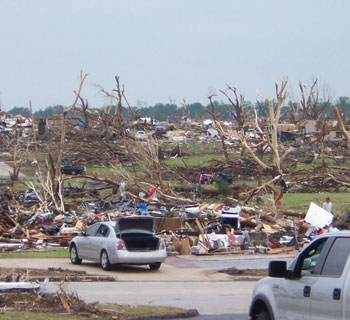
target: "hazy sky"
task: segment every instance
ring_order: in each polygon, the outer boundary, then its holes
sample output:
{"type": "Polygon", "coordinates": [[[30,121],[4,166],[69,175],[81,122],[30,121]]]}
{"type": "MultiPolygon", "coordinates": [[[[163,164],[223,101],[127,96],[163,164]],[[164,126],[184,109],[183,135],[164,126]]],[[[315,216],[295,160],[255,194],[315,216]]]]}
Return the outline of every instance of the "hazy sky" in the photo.
{"type": "Polygon", "coordinates": [[[308,84],[316,77],[331,88],[335,97],[350,95],[349,81],[350,75],[349,53],[350,1],[346,0],[195,0],[94,0],[0,0],[0,98],[3,109],[8,110],[15,106],[28,107],[30,99],[35,110],[57,104],[70,105],[74,98],[73,91],[78,87],[80,70],[89,74],[82,93],[92,106],[103,106],[106,101],[95,85],[101,85],[109,92],[115,85],[114,75],[119,75],[129,102],[134,105],[141,101],[149,105],[174,101],[179,105],[185,97],[188,103],[200,102],[207,105],[209,93],[225,88],[225,83],[234,86],[252,102],[257,100],[256,89],[265,97],[273,97],[275,84],[285,76],[289,77],[289,88],[297,98],[299,79],[308,84]]]}

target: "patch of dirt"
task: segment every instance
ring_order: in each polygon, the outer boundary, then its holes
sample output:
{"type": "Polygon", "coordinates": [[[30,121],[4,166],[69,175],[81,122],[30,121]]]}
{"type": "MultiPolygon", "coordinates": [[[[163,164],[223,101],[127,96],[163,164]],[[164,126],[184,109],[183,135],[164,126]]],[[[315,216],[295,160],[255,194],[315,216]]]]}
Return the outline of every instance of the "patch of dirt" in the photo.
{"type": "Polygon", "coordinates": [[[268,275],[268,270],[266,269],[243,269],[243,270],[233,267],[231,268],[230,268],[218,270],[218,272],[223,273],[237,277],[253,277],[251,276],[258,277],[267,277],[268,275]]]}
{"type": "Polygon", "coordinates": [[[48,268],[47,270],[41,269],[23,269],[18,268],[14,269],[0,269],[0,281],[10,282],[29,281],[42,281],[46,278],[53,282],[68,281],[90,282],[93,281],[117,281],[114,277],[109,276],[93,275],[88,274],[84,271],[78,271],[66,269],[58,268],[48,268]]]}

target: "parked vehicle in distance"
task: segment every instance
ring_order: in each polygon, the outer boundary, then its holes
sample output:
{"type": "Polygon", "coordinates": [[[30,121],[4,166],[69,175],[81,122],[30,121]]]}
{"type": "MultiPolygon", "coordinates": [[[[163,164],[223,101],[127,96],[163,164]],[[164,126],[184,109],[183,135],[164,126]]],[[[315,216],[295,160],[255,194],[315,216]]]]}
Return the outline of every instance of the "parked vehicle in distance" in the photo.
{"type": "Polygon", "coordinates": [[[80,264],[83,259],[99,262],[104,270],[109,270],[113,265],[118,264],[149,265],[150,269],[154,270],[158,270],[167,257],[165,241],[154,234],[155,219],[150,216],[128,216],[120,218],[116,221],[100,222],[93,225],[84,233],[80,234],[72,239],[69,247],[70,251],[70,259],[73,264],[80,264]]]}
{"type": "Polygon", "coordinates": [[[135,139],[138,140],[147,140],[147,134],[143,131],[137,131],[135,135],[135,139]]]}
{"type": "Polygon", "coordinates": [[[73,164],[63,164],[65,165],[61,165],[61,173],[67,174],[70,175],[74,175],[81,174],[85,172],[85,168],[83,167],[77,167],[73,164]]]}
{"type": "Polygon", "coordinates": [[[23,206],[26,207],[30,207],[36,205],[40,203],[40,200],[38,196],[41,196],[41,194],[39,190],[37,190],[37,194],[33,189],[29,189],[25,191],[23,197],[23,206]]]}
{"type": "Polygon", "coordinates": [[[269,265],[269,277],[261,280],[255,286],[249,313],[250,319],[261,320],[300,319],[331,320],[350,319],[350,232],[333,232],[318,237],[305,248],[288,267],[285,261],[271,261],[269,265]]]}
{"type": "Polygon", "coordinates": [[[198,183],[199,181],[204,184],[209,184],[213,182],[214,175],[212,174],[202,174],[198,171],[189,171],[187,175],[189,180],[193,182],[198,183]]]}
{"type": "Polygon", "coordinates": [[[214,180],[217,183],[224,182],[230,184],[232,184],[234,180],[234,176],[233,174],[225,173],[220,173],[215,175],[214,180]]]}
{"type": "Polygon", "coordinates": [[[155,130],[156,132],[161,133],[165,133],[170,130],[170,131],[174,130],[174,125],[172,124],[167,123],[169,122],[162,121],[164,122],[159,122],[156,127],[155,130]]]}

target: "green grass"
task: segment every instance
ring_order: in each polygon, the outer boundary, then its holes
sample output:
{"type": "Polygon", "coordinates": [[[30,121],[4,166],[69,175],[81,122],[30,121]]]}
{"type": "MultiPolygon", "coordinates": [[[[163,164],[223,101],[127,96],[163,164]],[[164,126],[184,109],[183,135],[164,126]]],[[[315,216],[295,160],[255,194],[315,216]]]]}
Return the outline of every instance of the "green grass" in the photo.
{"type": "MultiPolygon", "coordinates": [[[[217,142],[213,143],[206,144],[200,143],[185,143],[180,145],[181,151],[185,153],[189,153],[194,155],[203,154],[211,154],[217,152],[222,152],[222,144],[217,142]]],[[[170,151],[177,145],[175,144],[166,144],[161,147],[165,151],[170,151]]]]}
{"type": "MultiPolygon", "coordinates": [[[[212,160],[216,159],[220,160],[224,159],[224,155],[205,155],[201,156],[187,157],[183,158],[189,167],[189,168],[194,167],[200,166],[202,167],[209,166],[212,160]]],[[[186,168],[185,164],[184,163],[181,159],[182,158],[172,158],[165,160],[165,164],[169,166],[174,166],[186,168]]]]}
{"type": "Polygon", "coordinates": [[[30,259],[35,258],[69,258],[69,253],[68,249],[60,248],[58,248],[51,251],[43,252],[30,251],[26,252],[4,252],[0,255],[0,259],[3,258],[7,258],[5,259],[12,258],[26,258],[30,259]]]}
{"type": "Polygon", "coordinates": [[[350,212],[350,198],[349,193],[286,193],[283,197],[284,204],[286,209],[293,209],[297,211],[304,212],[306,213],[308,209],[311,201],[320,206],[321,206],[327,197],[330,197],[333,204],[333,211],[335,215],[342,215],[347,212],[350,212]]]}
{"type": "Polygon", "coordinates": [[[88,167],[87,165],[86,169],[86,173],[87,175],[91,175],[95,173],[95,174],[102,175],[110,175],[113,170],[112,168],[104,167],[88,167]]]}

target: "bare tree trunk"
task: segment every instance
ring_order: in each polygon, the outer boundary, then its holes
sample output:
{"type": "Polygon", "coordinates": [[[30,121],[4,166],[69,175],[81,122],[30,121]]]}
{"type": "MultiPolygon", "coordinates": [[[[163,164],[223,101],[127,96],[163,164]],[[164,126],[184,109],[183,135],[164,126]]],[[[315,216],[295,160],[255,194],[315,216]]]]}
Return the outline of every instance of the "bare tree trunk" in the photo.
{"type": "MultiPolygon", "coordinates": [[[[263,171],[261,166],[258,166],[258,185],[259,187],[263,185],[263,171]]],[[[259,147],[258,145],[258,156],[261,161],[263,161],[264,152],[264,148],[261,144],[259,147]]]]}
{"type": "Polygon", "coordinates": [[[34,145],[35,155],[37,163],[38,164],[39,164],[39,160],[38,149],[37,139],[35,127],[35,122],[34,115],[32,111],[32,105],[31,101],[29,101],[30,111],[32,122],[32,127],[33,137],[34,145]]]}
{"type": "Polygon", "coordinates": [[[350,152],[350,137],[348,133],[346,131],[340,115],[338,110],[335,106],[334,108],[334,112],[337,118],[340,129],[341,130],[344,137],[346,141],[348,151],[350,152]]]}
{"type": "Polygon", "coordinates": [[[65,140],[66,128],[65,123],[67,114],[73,109],[78,101],[84,81],[87,76],[87,74],[83,75],[81,71],[80,78],[80,83],[79,87],[78,92],[74,92],[76,97],[72,105],[64,110],[62,115],[61,132],[61,137],[59,151],[55,169],[54,184],[54,188],[53,186],[54,193],[58,195],[59,190],[60,186],[61,176],[61,167],[62,159],[64,151],[65,140]]]}
{"type": "Polygon", "coordinates": [[[216,128],[219,134],[220,139],[222,144],[224,154],[226,162],[228,163],[229,161],[229,157],[226,144],[225,141],[225,135],[222,128],[217,120],[215,113],[215,108],[212,99],[213,96],[210,96],[209,99],[211,107],[211,111],[207,111],[211,116],[214,121],[216,128]]]}

